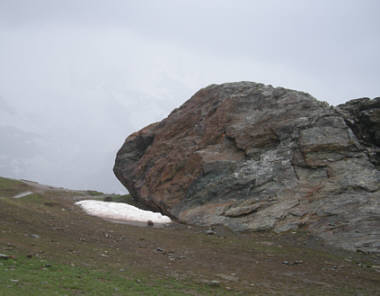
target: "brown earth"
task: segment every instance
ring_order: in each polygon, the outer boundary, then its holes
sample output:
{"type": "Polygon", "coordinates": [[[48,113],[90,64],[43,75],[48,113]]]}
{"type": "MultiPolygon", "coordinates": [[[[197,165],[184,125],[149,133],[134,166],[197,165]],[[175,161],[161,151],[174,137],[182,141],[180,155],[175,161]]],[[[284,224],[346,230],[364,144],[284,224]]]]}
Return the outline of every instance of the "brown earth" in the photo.
{"type": "MultiPolygon", "coordinates": [[[[215,295],[380,295],[380,259],[379,255],[345,251],[329,247],[306,231],[300,230],[276,234],[272,232],[256,232],[234,233],[222,227],[216,227],[211,231],[207,228],[186,226],[181,224],[174,224],[165,228],[138,227],[130,225],[107,222],[99,218],[86,215],[73,202],[79,199],[95,198],[84,192],[56,189],[28,183],[20,183],[20,188],[8,192],[8,197],[0,193],[0,227],[0,253],[15,253],[46,258],[64,263],[104,270],[122,275],[127,278],[134,274],[144,275],[147,279],[166,278],[181,282],[187,281],[213,285],[212,280],[216,280],[215,295]],[[19,199],[10,198],[11,194],[29,190],[39,193],[19,199]]],[[[195,295],[184,290],[182,295],[195,295]]]]}

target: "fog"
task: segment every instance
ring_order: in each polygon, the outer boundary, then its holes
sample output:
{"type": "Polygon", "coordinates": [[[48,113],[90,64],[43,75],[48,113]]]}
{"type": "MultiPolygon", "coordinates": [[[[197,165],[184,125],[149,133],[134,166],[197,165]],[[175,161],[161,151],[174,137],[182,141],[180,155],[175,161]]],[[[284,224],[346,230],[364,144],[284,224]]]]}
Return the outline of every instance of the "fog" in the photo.
{"type": "Polygon", "coordinates": [[[246,1],[240,0],[177,1],[59,0],[0,0],[0,176],[29,179],[47,184],[78,189],[95,189],[107,192],[121,192],[125,190],[113,175],[112,170],[116,153],[128,135],[153,122],[161,120],[198,90],[210,84],[245,80],[265,83],[309,92],[317,98],[335,105],[353,98],[380,96],[380,1],[308,1],[296,0],[246,1]]]}

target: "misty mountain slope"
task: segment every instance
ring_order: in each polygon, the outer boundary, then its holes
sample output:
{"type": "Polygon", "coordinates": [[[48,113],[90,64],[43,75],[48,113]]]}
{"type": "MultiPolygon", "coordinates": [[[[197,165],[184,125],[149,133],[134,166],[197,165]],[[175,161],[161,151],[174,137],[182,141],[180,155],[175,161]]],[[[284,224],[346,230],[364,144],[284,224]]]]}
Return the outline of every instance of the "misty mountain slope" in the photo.
{"type": "MultiPolygon", "coordinates": [[[[115,84],[109,78],[99,80],[96,85],[72,81],[69,89],[63,89],[65,79],[58,84],[44,85],[37,84],[31,85],[30,80],[25,80],[25,89],[13,89],[8,86],[3,88],[0,103],[0,132],[5,144],[0,147],[1,156],[0,173],[16,178],[37,179],[44,183],[80,189],[92,188],[103,191],[112,192],[125,192],[125,188],[122,187],[112,173],[112,168],[116,151],[122,142],[125,134],[143,126],[152,120],[156,120],[165,115],[175,105],[175,101],[183,97],[182,93],[186,87],[169,75],[163,73],[159,77],[160,84],[150,89],[142,90],[134,86],[121,84],[128,77],[120,77],[115,84]],[[166,88],[165,84],[170,82],[172,88],[166,88]]],[[[87,78],[81,70],[74,75],[80,80],[87,78]]]]}

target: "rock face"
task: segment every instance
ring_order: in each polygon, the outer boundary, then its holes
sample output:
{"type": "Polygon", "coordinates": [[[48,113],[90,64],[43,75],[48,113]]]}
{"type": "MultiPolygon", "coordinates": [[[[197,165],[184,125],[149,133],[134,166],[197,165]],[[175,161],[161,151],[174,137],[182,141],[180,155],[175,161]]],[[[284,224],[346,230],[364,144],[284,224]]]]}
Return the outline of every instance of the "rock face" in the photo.
{"type": "Polygon", "coordinates": [[[333,245],[347,249],[380,252],[380,98],[354,100],[337,107],[318,101],[306,93],[249,82],[241,82],[210,86],[199,91],[189,100],[160,122],[151,125],[129,136],[117,154],[114,171],[119,180],[125,185],[134,198],[143,202],[152,209],[160,211],[182,222],[201,225],[223,224],[236,231],[251,230],[272,230],[279,232],[302,228],[306,228],[333,245]]]}

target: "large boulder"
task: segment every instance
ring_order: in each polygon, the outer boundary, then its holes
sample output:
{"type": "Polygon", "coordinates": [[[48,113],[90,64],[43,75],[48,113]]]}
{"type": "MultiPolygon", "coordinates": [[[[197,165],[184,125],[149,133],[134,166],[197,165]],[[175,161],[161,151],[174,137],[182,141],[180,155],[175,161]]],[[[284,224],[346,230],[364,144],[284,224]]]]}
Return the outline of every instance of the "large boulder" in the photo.
{"type": "Polygon", "coordinates": [[[114,172],[135,199],[141,201],[154,210],[160,211],[181,222],[200,225],[222,224],[236,231],[253,230],[272,230],[279,232],[304,228],[325,239],[330,244],[352,250],[380,252],[380,221],[379,120],[380,98],[354,100],[337,107],[318,101],[307,93],[250,82],[240,82],[209,86],[200,90],[189,100],[160,122],[151,125],[129,136],[117,154],[114,172]]]}

